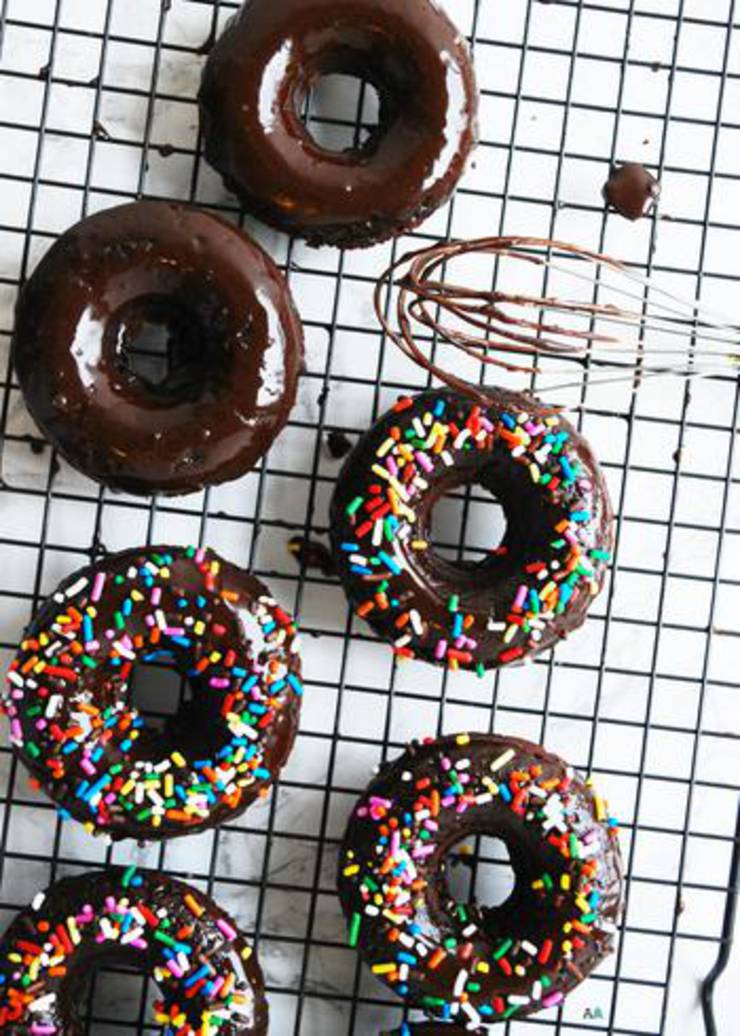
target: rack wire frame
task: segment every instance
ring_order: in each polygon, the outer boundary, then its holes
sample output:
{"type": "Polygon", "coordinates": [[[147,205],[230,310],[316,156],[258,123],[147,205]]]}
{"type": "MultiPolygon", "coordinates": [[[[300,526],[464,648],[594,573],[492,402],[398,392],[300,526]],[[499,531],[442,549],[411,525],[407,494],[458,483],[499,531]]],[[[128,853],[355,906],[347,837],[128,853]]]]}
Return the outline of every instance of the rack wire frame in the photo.
{"type": "MultiPolygon", "coordinates": [[[[48,592],[49,570],[70,570],[105,551],[103,534],[113,510],[120,521],[143,519],[148,542],[185,517],[201,542],[210,542],[217,520],[245,538],[238,560],[273,582],[298,615],[304,633],[338,658],[334,679],[308,677],[308,695],[329,718],[322,729],[312,709],[300,740],[324,751],[324,774],[306,780],[290,766],[265,809],[214,833],[204,866],[172,861],[168,845],[151,847],[145,863],[193,879],[220,898],[230,892],[250,899],[248,928],[264,958],[291,959],[294,986],[268,972],[268,993],[281,1021],[276,1031],[304,1036],[330,1032],[366,1035],[407,1015],[368,975],[357,957],[343,945],[332,881],[337,842],[337,802],[343,816],[363,783],[343,781],[346,751],[377,760],[395,756],[402,743],[394,711],[435,706],[439,733],[457,716],[476,715],[478,729],[526,724],[528,734],[548,743],[560,722],[586,723],[581,764],[607,783],[631,782],[633,808],[625,823],[629,902],[646,886],[673,902],[662,928],[636,923],[628,907],[623,937],[612,965],[591,979],[579,1015],[567,1008],[501,1027],[510,1033],[598,1031],[676,1035],[674,978],[681,949],[688,945],[709,964],[729,957],[734,891],[730,883],[730,859],[739,849],[734,813],[720,832],[695,827],[703,796],[720,792],[733,810],[739,786],[737,769],[703,777],[702,752],[718,743],[737,760],[740,734],[732,716],[710,719],[709,700],[716,688],[736,694],[739,683],[712,675],[712,651],[736,649],[738,630],[718,630],[715,617],[719,593],[740,583],[721,569],[722,556],[740,533],[732,515],[737,485],[734,431],[739,423],[740,390],[730,379],[731,417],[724,423],[695,418],[688,386],[672,417],[641,411],[637,390],[620,412],[591,404],[584,365],[580,418],[618,419],[626,424],[621,459],[605,464],[619,478],[615,504],[619,520],[615,575],[591,625],[598,628],[598,649],[591,660],[580,661],[577,649],[563,662],[556,654],[535,664],[540,697],[513,700],[502,674],[488,676],[472,699],[468,686],[444,675],[426,695],[396,665],[389,664],[384,686],[371,672],[362,679],[351,656],[354,644],[371,651],[378,647],[345,608],[335,629],[318,620],[312,594],[335,593],[334,581],[286,558],[280,566],[261,564],[260,542],[267,535],[325,535],[324,503],[338,468],[326,460],[325,436],[333,427],[330,393],[344,386],[367,393],[373,417],[407,384],[387,369],[387,346],[378,329],[347,318],[346,295],[373,285],[373,275],[344,253],[307,255],[294,240],[279,244],[288,279],[313,276],[327,293],[326,316],[305,321],[308,335],[322,338],[303,381],[316,403],[306,418],[297,411],[289,427],[310,442],[306,472],[267,456],[254,482],[251,514],[223,514],[210,491],[193,501],[115,499],[103,489],[58,483],[58,464],[51,458],[45,486],[2,485],[2,500],[10,507],[33,504],[39,519],[37,537],[3,528],[0,551],[30,552],[26,590],[0,585],[4,605],[12,615],[25,608],[29,616],[48,592]],[[697,627],[671,618],[665,606],[672,586],[668,560],[658,568],[622,561],[621,541],[632,518],[626,509],[628,478],[634,474],[671,480],[667,511],[659,517],[638,514],[640,528],[663,536],[666,560],[679,534],[716,535],[715,563],[709,574],[681,574],[687,585],[709,595],[699,672],[689,677],[661,671],[660,632],[692,636],[697,627]],[[717,526],[683,519],[678,508],[684,444],[697,431],[721,435],[726,447],[724,471],[690,472],[698,489],[720,490],[717,526]],[[307,849],[307,872],[300,883],[303,931],[271,931],[273,897],[290,899],[298,886],[273,865],[283,841],[307,849]],[[656,616],[618,614],[615,585],[624,576],[646,576],[659,581],[656,616]],[[647,666],[614,665],[607,646],[618,624],[654,635],[647,666]],[[270,481],[280,478],[306,483],[305,512],[298,522],[264,513],[270,481]],[[650,737],[655,733],[689,740],[687,768],[680,776],[650,771],[650,737]],[[641,809],[655,779],[683,794],[683,822],[644,822],[641,809]],[[669,427],[676,441],[674,470],[633,459],[640,431],[669,427]],[[652,714],[662,680],[694,689],[695,725],[652,714]],[[676,839],[675,867],[668,878],[640,872],[638,836],[676,839]],[[221,846],[233,834],[245,834],[248,854],[260,842],[263,852],[250,878],[230,876],[220,870],[221,846]],[[606,709],[608,681],[642,680],[645,693],[641,718],[615,716],[606,709]],[[718,922],[703,932],[682,930],[682,902],[705,894],[722,899],[718,922]],[[55,535],[57,512],[81,505],[95,509],[88,546],[55,535]],[[634,974],[627,959],[627,939],[661,940],[659,977],[634,974]],[[345,336],[378,344],[372,376],[347,371],[339,355],[345,336]],[[697,840],[728,863],[721,881],[691,878],[687,865],[697,840]],[[603,731],[633,735],[639,748],[631,766],[602,763],[603,731]],[[382,701],[385,711],[377,738],[346,730],[345,713],[362,700],[370,711],[382,701]],[[316,802],[316,831],[287,830],[280,821],[285,800],[299,802],[316,802]],[[562,674],[593,680],[594,698],[585,713],[558,691],[562,674]],[[340,978],[331,988],[314,969],[316,953],[337,964],[340,978]],[[643,1018],[623,1006],[637,998],[650,1005],[643,1018]]],[[[39,246],[56,235],[35,224],[41,191],[57,188],[79,192],[80,213],[130,197],[169,195],[149,189],[150,162],[158,148],[191,162],[187,200],[202,202],[200,144],[172,147],[154,136],[155,110],[160,101],[193,105],[195,100],[159,86],[163,61],[201,59],[236,4],[225,0],[138,0],[141,9],[156,15],[152,34],[118,31],[122,0],[95,0],[103,14],[97,30],[70,27],[65,17],[77,0],[0,0],[0,127],[34,135],[32,167],[21,173],[0,167],[0,185],[21,184],[29,191],[26,221],[0,223],[0,234],[21,243],[16,270],[1,275],[0,341],[4,349],[1,422],[3,446],[25,441],[11,426],[16,389],[9,354],[11,309],[6,303],[29,274],[39,246]],[[135,138],[120,142],[140,150],[137,183],[130,191],[108,187],[95,176],[96,148],[116,140],[100,124],[105,96],[139,98],[145,113],[135,138]],[[111,47],[130,45],[151,50],[149,88],[118,84],[105,78],[111,47]],[[93,91],[90,128],[59,127],[49,118],[54,84],[93,91]],[[48,59],[37,75],[2,64],[2,41],[11,33],[41,34],[48,43],[48,59]],[[99,47],[97,76],[86,85],[55,71],[61,40],[90,39],[99,47]],[[82,182],[70,183],[46,173],[44,155],[50,140],[75,140],[88,148],[82,182]],[[20,125],[2,105],[2,83],[29,84],[40,77],[43,85],[37,124],[20,125]],[[204,46],[168,41],[168,22],[188,6],[202,12],[204,46]]],[[[716,218],[711,206],[721,132],[740,131],[724,110],[725,91],[740,80],[733,56],[739,37],[738,0],[718,0],[716,9],[687,0],[554,0],[514,0],[521,19],[521,38],[491,38],[483,11],[494,0],[463,0],[449,5],[478,55],[511,52],[519,68],[508,89],[482,88],[483,99],[510,106],[511,133],[483,120],[481,150],[498,154],[504,169],[499,191],[464,184],[441,216],[411,237],[423,242],[456,232],[455,209],[462,199],[498,202],[498,230],[508,229],[509,209],[533,201],[545,208],[550,237],[556,234],[565,159],[594,159],[568,147],[569,120],[575,111],[613,118],[608,163],[630,157],[620,152],[620,125],[646,113],[626,102],[625,83],[629,67],[652,68],[651,62],[630,57],[629,43],[635,24],[646,18],[673,32],[664,110],[656,113],[667,129],[673,124],[707,130],[713,143],[702,172],[708,180],[703,214],[678,220],[700,235],[697,287],[701,292],[709,228],[740,233],[739,224],[716,218]],[[673,110],[676,77],[698,69],[684,64],[681,37],[688,27],[724,33],[720,68],[699,70],[717,83],[717,118],[677,115],[673,110]],[[559,139],[553,147],[516,142],[521,107],[532,101],[563,117],[559,139]],[[613,105],[574,100],[575,71],[584,60],[616,72],[619,85],[613,105]],[[528,93],[524,70],[531,53],[567,61],[567,77],[557,97],[528,93]],[[555,169],[550,191],[535,199],[518,191],[514,158],[545,155],[555,169]],[[598,12],[619,17],[623,31],[623,53],[603,54],[583,34],[589,16],[598,12]],[[543,9],[571,18],[573,48],[551,45],[533,33],[543,9]]],[[[41,867],[42,883],[89,864],[91,851],[75,845],[47,802],[25,788],[23,772],[3,745],[0,766],[7,787],[0,831],[0,910],[9,917],[22,903],[8,894],[10,872],[41,867]],[[14,837],[30,812],[42,816],[49,837],[46,851],[18,848],[14,837]]],[[[137,1011],[125,1022],[98,995],[105,976],[94,976],[86,1018],[86,1032],[150,1032],[147,982],[139,981],[137,1011]]],[[[660,220],[651,220],[642,265],[648,273],[684,274],[685,267],[655,260],[660,220]]],[[[359,133],[367,109],[361,88],[354,119],[308,116],[345,132],[359,133]]],[[[669,160],[664,132],[655,165],[658,178],[697,172],[669,160]]],[[[255,230],[228,195],[207,204],[255,230]]],[[[137,857],[137,850],[125,845],[93,854],[98,863],[137,857]]],[[[474,498],[468,495],[460,501],[460,540],[445,545],[460,551],[474,498]]],[[[17,641],[3,626],[2,654],[9,657],[17,641]]],[[[598,246],[606,248],[609,223],[603,213],[598,246]]],[[[714,270],[715,281],[732,280],[738,270],[714,270]]],[[[390,257],[398,256],[409,240],[390,245],[390,257]]],[[[354,436],[363,427],[347,423],[338,428],[354,436]]],[[[571,201],[568,207],[593,212],[595,206],[571,201]]],[[[707,1032],[716,1031],[707,1008],[707,1032]]]]}

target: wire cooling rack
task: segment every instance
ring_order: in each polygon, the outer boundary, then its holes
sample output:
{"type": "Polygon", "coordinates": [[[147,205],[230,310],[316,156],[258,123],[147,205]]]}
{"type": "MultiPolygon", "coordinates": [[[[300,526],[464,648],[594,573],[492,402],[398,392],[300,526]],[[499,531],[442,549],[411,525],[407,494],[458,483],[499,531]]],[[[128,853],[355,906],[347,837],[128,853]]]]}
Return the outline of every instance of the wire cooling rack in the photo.
{"type": "MultiPolygon", "coordinates": [[[[481,90],[481,148],[455,200],[410,238],[357,254],[310,250],[245,219],[199,155],[195,95],[207,47],[236,5],[205,0],[0,0],[0,343],[3,353],[0,638],[6,662],[33,610],[60,578],[100,552],[146,542],[203,542],[257,571],[301,618],[307,684],[302,732],[283,779],[267,803],[217,831],[159,846],[107,845],[58,820],[46,800],[30,789],[3,742],[0,755],[2,785],[0,925],[55,877],[115,861],[163,868],[209,889],[255,938],[267,978],[274,1034],[369,1036],[402,1020],[403,1011],[346,947],[333,881],[338,838],[352,804],[377,762],[396,754],[407,738],[435,732],[493,728],[538,739],[596,777],[622,821],[629,875],[627,912],[618,951],[563,1007],[503,1028],[511,1033],[702,1033],[699,989],[706,973],[729,957],[732,897],[728,894],[740,771],[738,690],[740,575],[740,496],[733,429],[738,425],[738,386],[731,378],[687,385],[671,380],[598,392],[589,385],[587,365],[573,403],[606,469],[620,521],[613,577],[583,631],[536,665],[475,680],[411,663],[400,667],[351,615],[334,579],[298,565],[286,548],[293,535],[325,540],[328,502],[339,463],[326,448],[332,428],[354,438],[403,389],[424,386],[423,375],[385,345],[370,308],[374,276],[412,244],[444,237],[508,232],[557,237],[624,257],[679,290],[734,310],[740,263],[740,30],[738,0],[448,0],[450,13],[473,43],[481,90]],[[260,469],[235,484],[183,499],[149,501],[106,493],[60,463],[38,436],[23,408],[8,357],[16,290],[54,238],[83,214],[143,195],[196,201],[247,225],[286,269],[307,327],[308,367],[292,421],[260,469]],[[614,160],[641,160],[664,184],[658,215],[634,225],[605,213],[599,190],[614,160]]],[[[96,974],[87,1011],[88,1033],[156,1032],[146,1021],[150,991],[140,977],[117,971],[96,974]]],[[[331,146],[347,146],[374,117],[371,91],[334,83],[319,91],[308,114],[314,132],[331,146]]],[[[497,521],[490,502],[460,498],[440,504],[434,530],[440,549],[487,548],[497,521]]],[[[181,687],[144,672],[136,696],[153,718],[176,704],[181,687]]],[[[484,846],[471,879],[482,897],[500,895],[506,880],[495,847],[484,846]]],[[[737,1031],[729,977],[717,992],[717,1031],[737,1031]]]]}

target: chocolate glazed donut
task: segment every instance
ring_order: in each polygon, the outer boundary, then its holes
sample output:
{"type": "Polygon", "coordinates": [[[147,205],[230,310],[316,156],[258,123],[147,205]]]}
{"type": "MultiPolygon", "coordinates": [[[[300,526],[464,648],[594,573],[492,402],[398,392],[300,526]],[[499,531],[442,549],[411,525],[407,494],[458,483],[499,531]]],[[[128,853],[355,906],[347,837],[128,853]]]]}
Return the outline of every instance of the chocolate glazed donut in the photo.
{"type": "Polygon", "coordinates": [[[525,662],[556,643],[584,622],[589,606],[603,585],[612,544],[612,510],[604,478],[588,444],[563,417],[532,396],[487,387],[488,406],[479,405],[450,389],[432,390],[401,400],[368,431],[348,457],[337,484],[331,510],[331,533],[338,574],[357,613],[382,637],[392,642],[396,655],[483,674],[487,669],[525,662]],[[453,561],[437,553],[430,544],[432,509],[444,495],[476,484],[499,501],[506,518],[506,532],[501,543],[478,561],[453,561]]]}
{"type": "Polygon", "coordinates": [[[154,1020],[169,1034],[180,1036],[267,1036],[268,1011],[262,974],[255,953],[232,919],[213,900],[191,886],[162,874],[138,872],[133,866],[63,878],[35,897],[32,904],[18,914],[0,944],[0,1030],[8,1036],[79,1036],[90,1031],[81,1018],[80,1006],[95,968],[116,965],[135,968],[150,976],[158,985],[162,996],[154,1005],[154,1020]]]}
{"type": "Polygon", "coordinates": [[[339,856],[338,885],[342,907],[349,924],[349,944],[357,948],[376,976],[427,1017],[479,1032],[490,1023],[527,1015],[555,1006],[611,952],[622,907],[622,864],[615,823],[609,816],[607,804],[583,778],[558,757],[523,739],[494,735],[462,734],[411,744],[400,758],[383,766],[360,799],[348,823],[339,856]],[[502,840],[508,851],[515,882],[510,896],[499,906],[458,902],[450,892],[447,875],[448,854],[462,841],[480,835],[502,840]]]}
{"type": "Polygon", "coordinates": [[[302,328],[282,275],[269,257],[238,229],[210,214],[176,204],[145,201],[94,214],[65,233],[48,252],[20,294],[13,345],[15,367],[30,412],[46,436],[74,467],[112,488],[138,494],[191,492],[242,475],[264,454],[289,417],[303,360],[302,328]],[[158,361],[144,355],[158,341],[166,353],[166,372],[157,372],[158,361]]]}
{"type": "Polygon", "coordinates": [[[203,831],[240,815],[255,799],[265,796],[291,751],[296,734],[303,690],[295,624],[254,576],[205,549],[163,546],[127,550],[79,571],[63,582],[34,619],[8,672],[4,706],[10,720],[11,740],[18,757],[63,813],[82,822],[90,832],[114,838],[159,839],[203,831]],[[159,730],[146,721],[130,698],[135,666],[148,663],[175,669],[186,679],[192,695],[159,730]]]}
{"type": "Polygon", "coordinates": [[[444,13],[428,0],[248,0],[220,38],[206,64],[200,98],[206,157],[252,213],[283,230],[303,236],[313,245],[367,246],[414,227],[447,200],[459,178],[476,140],[477,93],[473,69],[465,42],[444,13]],[[373,84],[380,98],[379,126],[364,145],[341,153],[323,148],[310,136],[299,114],[308,92],[320,77],[332,74],[352,75],[373,84]]]}

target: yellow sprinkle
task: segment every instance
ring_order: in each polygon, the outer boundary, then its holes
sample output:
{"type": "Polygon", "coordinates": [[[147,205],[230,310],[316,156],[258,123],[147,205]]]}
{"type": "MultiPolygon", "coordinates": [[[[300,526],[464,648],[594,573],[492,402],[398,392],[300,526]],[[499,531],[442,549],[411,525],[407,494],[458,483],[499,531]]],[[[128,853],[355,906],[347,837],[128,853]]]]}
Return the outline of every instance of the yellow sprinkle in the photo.
{"type": "Polygon", "coordinates": [[[594,797],[594,802],[596,809],[597,820],[602,821],[606,820],[607,815],[604,802],[600,796],[595,794],[594,797]]]}
{"type": "Polygon", "coordinates": [[[569,874],[565,873],[561,877],[561,887],[564,891],[568,891],[571,886],[571,879],[569,874]]]}
{"type": "Polygon", "coordinates": [[[477,971],[486,974],[490,974],[490,965],[485,961],[479,961],[477,964],[477,971]]]}
{"type": "Polygon", "coordinates": [[[360,869],[358,864],[354,864],[344,869],[343,873],[345,877],[349,877],[353,876],[359,872],[360,869]]]}
{"type": "Polygon", "coordinates": [[[372,970],[374,974],[388,974],[394,972],[396,969],[396,965],[393,963],[385,963],[381,964],[377,964],[372,966],[372,970]]]}
{"type": "Polygon", "coordinates": [[[186,767],[186,761],[182,755],[179,751],[176,751],[171,754],[171,758],[174,763],[179,767],[186,767]]]}
{"type": "Polygon", "coordinates": [[[461,734],[456,737],[456,743],[461,746],[464,746],[470,743],[470,738],[469,734],[461,734]]]}

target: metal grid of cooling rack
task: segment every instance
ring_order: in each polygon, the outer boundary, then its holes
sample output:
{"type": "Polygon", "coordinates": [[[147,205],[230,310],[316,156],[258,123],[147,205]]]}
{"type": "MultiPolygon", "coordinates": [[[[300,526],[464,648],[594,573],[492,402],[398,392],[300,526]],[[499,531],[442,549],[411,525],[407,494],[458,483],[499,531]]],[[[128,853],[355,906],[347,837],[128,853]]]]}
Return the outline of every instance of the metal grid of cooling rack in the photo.
{"type": "MultiPolygon", "coordinates": [[[[25,621],[61,577],[100,552],[144,542],[205,542],[265,577],[303,625],[307,691],[301,736],[283,779],[267,803],[217,832],[156,847],[107,846],[58,821],[48,802],[29,789],[4,744],[0,752],[2,783],[0,925],[56,876],[114,861],[161,867],[211,890],[254,936],[266,974],[275,1034],[370,1036],[403,1018],[402,1011],[346,947],[332,882],[337,842],[352,802],[379,760],[394,755],[407,738],[437,731],[495,728],[539,739],[597,777],[623,821],[630,896],[618,953],[562,1008],[501,1029],[510,1032],[700,1033],[699,986],[731,934],[725,914],[735,829],[740,747],[737,698],[740,503],[733,431],[738,425],[738,386],[731,379],[592,394],[585,367],[579,419],[605,465],[620,521],[615,573],[583,632],[536,665],[474,681],[411,664],[399,667],[350,615],[335,581],[297,565],[285,547],[291,535],[325,538],[328,501],[338,465],[325,446],[329,429],[357,435],[401,389],[423,386],[423,377],[386,347],[368,303],[375,275],[414,241],[498,231],[556,236],[613,252],[731,310],[734,278],[740,274],[740,28],[738,0],[449,0],[446,6],[473,44],[482,92],[482,146],[455,200],[410,238],[363,253],[313,252],[245,219],[199,156],[194,98],[207,46],[237,4],[207,0],[0,0],[0,345],[3,355],[3,481],[0,499],[0,646],[7,661],[25,621]],[[140,195],[194,200],[247,225],[286,269],[306,324],[309,364],[292,422],[260,469],[235,484],[181,500],[141,500],[108,494],[71,471],[36,439],[14,383],[8,354],[16,290],[51,240],[82,215],[140,195]],[[638,158],[654,169],[664,185],[660,215],[633,226],[605,213],[598,192],[612,161],[638,158]]],[[[139,977],[113,972],[96,975],[87,1012],[88,1033],[146,1032],[149,991],[139,977]]],[[[435,532],[443,550],[490,546],[491,506],[469,498],[442,505],[435,532]]],[[[314,99],[311,126],[329,143],[341,147],[374,112],[362,90],[314,99]]],[[[144,674],[136,694],[152,715],[181,691],[144,674]]],[[[472,877],[482,895],[503,887],[485,846],[472,877]]],[[[717,1006],[719,1032],[731,1032],[729,998],[717,1006]]]]}

